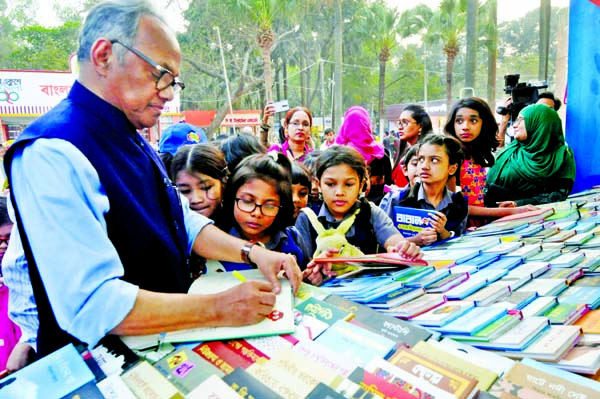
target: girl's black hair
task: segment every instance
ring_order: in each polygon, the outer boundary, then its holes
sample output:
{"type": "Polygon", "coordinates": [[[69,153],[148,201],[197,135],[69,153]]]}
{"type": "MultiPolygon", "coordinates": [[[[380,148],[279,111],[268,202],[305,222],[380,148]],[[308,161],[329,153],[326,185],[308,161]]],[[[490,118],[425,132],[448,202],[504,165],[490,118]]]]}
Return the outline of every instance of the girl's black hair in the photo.
{"type": "Polygon", "coordinates": [[[313,150],[313,151],[306,154],[302,163],[309,171],[311,174],[311,176],[316,176],[316,166],[319,158],[322,152],[321,150],[313,150]]]}
{"type": "MultiPolygon", "coordinates": [[[[426,137],[433,132],[433,128],[431,119],[425,108],[420,105],[416,104],[410,104],[403,109],[402,112],[407,111],[411,112],[412,117],[416,123],[421,125],[421,130],[417,142],[421,141],[426,137]]],[[[393,168],[394,169],[399,165],[406,154],[405,154],[409,147],[407,142],[400,140],[398,151],[395,156],[393,168]]]]}
{"type": "Polygon", "coordinates": [[[0,226],[3,226],[9,224],[13,224],[13,223],[9,217],[7,206],[7,197],[1,196],[0,197],[0,226]]]}
{"type": "Polygon", "coordinates": [[[316,169],[316,177],[320,180],[325,170],[331,167],[342,165],[347,165],[356,172],[361,183],[365,181],[367,174],[367,166],[364,157],[355,149],[351,147],[342,145],[338,145],[329,148],[321,153],[318,159],[316,169]]]}
{"type": "Polygon", "coordinates": [[[421,148],[425,145],[436,145],[444,148],[449,158],[449,165],[457,164],[458,168],[454,174],[449,177],[456,176],[458,186],[460,183],[460,172],[462,164],[464,160],[464,155],[461,142],[457,139],[448,135],[432,134],[425,138],[421,143],[421,148]]]}
{"type": "Polygon", "coordinates": [[[232,213],[236,204],[236,196],[240,187],[249,181],[255,179],[261,180],[273,185],[280,198],[280,209],[272,224],[265,232],[269,234],[282,230],[289,226],[293,217],[294,208],[292,196],[291,179],[291,166],[290,162],[285,155],[277,152],[272,152],[268,154],[258,154],[252,155],[240,162],[233,175],[226,187],[223,206],[225,217],[225,232],[234,227],[239,228],[232,213]]]}
{"type": "Polygon", "coordinates": [[[417,143],[409,148],[406,152],[404,156],[401,160],[401,165],[406,166],[407,166],[410,160],[414,157],[418,156],[418,152],[420,147],[420,143],[417,143]]]}
{"type": "Polygon", "coordinates": [[[235,169],[241,161],[250,155],[259,154],[266,154],[266,149],[254,135],[242,133],[241,134],[237,134],[230,137],[221,142],[220,146],[219,146],[225,157],[229,170],[234,174],[235,169]]]}
{"type": "Polygon", "coordinates": [[[305,166],[300,163],[294,161],[291,163],[292,179],[292,185],[299,184],[304,187],[307,187],[310,191],[311,187],[311,174],[309,170],[305,166]]]}
{"type": "Polygon", "coordinates": [[[191,173],[201,173],[220,181],[224,185],[226,184],[230,173],[222,151],[213,145],[207,144],[195,144],[184,146],[179,148],[171,163],[171,176],[173,180],[176,180],[178,172],[184,171],[191,173]]]}
{"type": "Polygon", "coordinates": [[[465,159],[472,157],[475,163],[484,167],[490,167],[494,165],[495,161],[493,153],[499,145],[498,135],[498,126],[493,113],[486,101],[477,97],[471,97],[459,100],[453,107],[444,129],[446,133],[458,139],[454,125],[457,112],[462,108],[468,108],[477,111],[482,121],[482,126],[479,136],[470,143],[462,143],[465,159]]]}

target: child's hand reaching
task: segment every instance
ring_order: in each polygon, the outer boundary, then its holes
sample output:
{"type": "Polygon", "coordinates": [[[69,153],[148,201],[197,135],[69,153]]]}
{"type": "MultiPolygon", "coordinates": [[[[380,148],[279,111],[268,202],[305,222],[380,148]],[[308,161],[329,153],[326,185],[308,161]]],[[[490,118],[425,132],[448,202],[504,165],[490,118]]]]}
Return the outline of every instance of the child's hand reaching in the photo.
{"type": "Polygon", "coordinates": [[[404,257],[408,259],[414,260],[422,258],[422,253],[419,247],[415,244],[405,239],[399,241],[393,246],[387,248],[388,252],[397,253],[404,257]]]}
{"type": "MultiPolygon", "coordinates": [[[[303,280],[311,284],[316,286],[320,286],[326,280],[336,275],[336,273],[332,271],[332,263],[316,263],[313,261],[311,261],[303,272],[302,276],[303,280]]],[[[332,257],[340,251],[336,249],[330,248],[321,253],[319,257],[332,257]]]]}

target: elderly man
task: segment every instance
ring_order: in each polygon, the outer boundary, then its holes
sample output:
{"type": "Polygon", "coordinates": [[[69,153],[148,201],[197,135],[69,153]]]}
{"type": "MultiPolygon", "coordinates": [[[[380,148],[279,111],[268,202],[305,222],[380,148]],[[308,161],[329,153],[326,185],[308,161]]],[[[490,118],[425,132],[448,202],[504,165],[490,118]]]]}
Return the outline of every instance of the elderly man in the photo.
{"type": "Polygon", "coordinates": [[[200,215],[191,211],[172,186],[158,157],[136,130],[152,126],[156,123],[166,102],[185,86],[178,78],[181,55],[175,35],[146,1],[107,1],[93,8],[87,16],[80,38],[78,54],[80,73],[67,98],[47,114],[28,127],[6,154],[5,162],[18,229],[8,249],[22,250],[26,257],[40,320],[37,341],[38,358],[70,342],[82,342],[92,346],[108,335],[140,335],[203,326],[245,325],[257,322],[271,311],[280,287],[276,274],[283,269],[297,290],[301,272],[292,256],[273,252],[225,234],[200,215]],[[191,250],[205,257],[256,264],[270,282],[250,281],[217,295],[186,295],[191,280],[185,262],[191,250]]]}

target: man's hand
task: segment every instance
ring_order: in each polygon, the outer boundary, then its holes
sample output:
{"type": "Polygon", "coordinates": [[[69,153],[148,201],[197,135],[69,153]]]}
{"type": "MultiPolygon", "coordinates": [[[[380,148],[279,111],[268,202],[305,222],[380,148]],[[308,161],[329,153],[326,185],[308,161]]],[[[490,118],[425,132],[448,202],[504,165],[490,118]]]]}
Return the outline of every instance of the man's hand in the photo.
{"type": "Polygon", "coordinates": [[[302,274],[295,259],[292,255],[271,251],[261,247],[258,245],[254,245],[251,250],[249,258],[256,264],[266,278],[272,285],[273,289],[273,293],[278,294],[281,290],[281,286],[278,275],[281,270],[285,270],[285,276],[289,280],[295,294],[296,294],[302,279],[302,274]]]}
{"type": "Polygon", "coordinates": [[[27,343],[23,342],[19,342],[13,349],[7,361],[6,368],[9,373],[15,372],[32,363],[36,360],[36,356],[35,352],[31,346],[27,343]]]}
{"type": "Polygon", "coordinates": [[[217,310],[219,314],[218,320],[222,326],[238,326],[258,323],[271,313],[275,304],[275,295],[271,284],[263,281],[248,281],[232,288],[221,293],[217,294],[217,310]]]}

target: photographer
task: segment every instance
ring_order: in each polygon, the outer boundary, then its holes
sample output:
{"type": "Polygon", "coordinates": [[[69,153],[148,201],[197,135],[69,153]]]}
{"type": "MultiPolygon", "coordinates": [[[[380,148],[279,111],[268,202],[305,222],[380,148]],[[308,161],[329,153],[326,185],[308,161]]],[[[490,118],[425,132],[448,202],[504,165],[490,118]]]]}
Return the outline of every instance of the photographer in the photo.
{"type": "Polygon", "coordinates": [[[498,154],[495,165],[488,171],[484,200],[485,207],[512,207],[526,205],[534,205],[562,201],[566,199],[573,187],[575,176],[575,163],[572,151],[565,143],[560,118],[555,110],[543,104],[534,104],[526,107],[521,111],[513,126],[515,130],[514,141],[498,154]]]}

